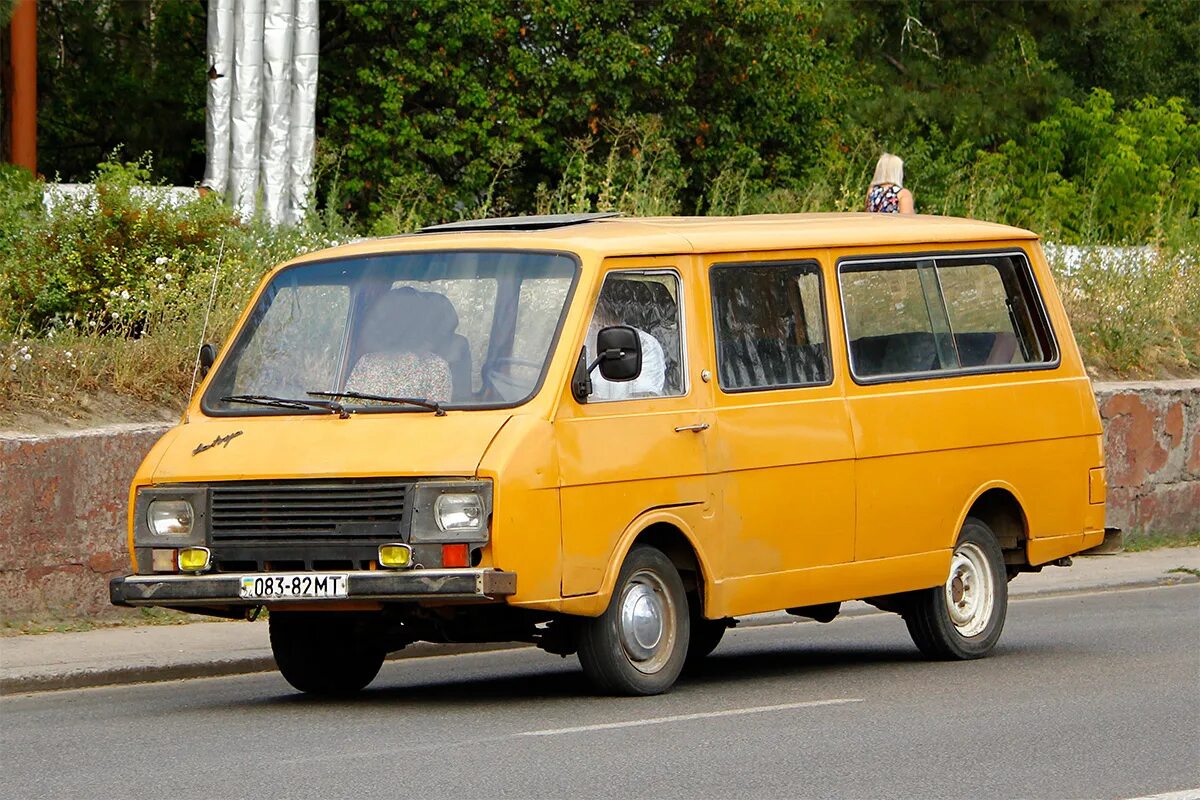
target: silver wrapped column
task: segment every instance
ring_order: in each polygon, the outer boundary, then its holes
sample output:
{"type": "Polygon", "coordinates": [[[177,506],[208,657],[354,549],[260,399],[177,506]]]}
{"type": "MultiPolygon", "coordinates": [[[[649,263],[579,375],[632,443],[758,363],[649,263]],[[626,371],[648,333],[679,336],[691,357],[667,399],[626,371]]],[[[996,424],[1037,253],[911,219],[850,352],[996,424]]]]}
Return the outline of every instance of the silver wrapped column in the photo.
{"type": "Polygon", "coordinates": [[[315,106],[319,36],[317,0],[212,0],[209,9],[209,51],[210,73],[206,138],[208,155],[204,186],[224,195],[243,219],[260,212],[273,224],[298,222],[304,214],[311,185],[315,134],[315,106]]]}

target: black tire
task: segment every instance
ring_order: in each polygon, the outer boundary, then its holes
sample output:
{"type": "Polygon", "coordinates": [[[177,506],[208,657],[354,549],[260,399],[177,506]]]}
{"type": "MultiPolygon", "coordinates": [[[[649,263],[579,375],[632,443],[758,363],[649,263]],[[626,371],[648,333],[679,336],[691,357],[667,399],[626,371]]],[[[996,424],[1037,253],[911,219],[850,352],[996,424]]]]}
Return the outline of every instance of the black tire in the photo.
{"type": "Polygon", "coordinates": [[[709,620],[703,617],[701,602],[699,597],[689,597],[690,617],[689,643],[685,663],[685,669],[693,668],[714,651],[721,641],[730,624],[730,619],[709,620]]]}
{"type": "Polygon", "coordinates": [[[270,641],[277,666],[288,683],[301,692],[323,696],[347,696],[356,693],[365,687],[376,677],[387,653],[351,614],[284,612],[272,612],[269,618],[270,641]]]}
{"type": "Polygon", "coordinates": [[[911,603],[904,616],[910,634],[917,647],[929,658],[943,660],[963,660],[980,658],[989,654],[1001,635],[1007,612],[1008,582],[1003,554],[989,525],[970,516],[964,523],[956,544],[949,574],[944,585],[913,593],[911,603]]]}
{"type": "Polygon", "coordinates": [[[600,617],[581,620],[578,626],[578,654],[584,673],[597,690],[605,693],[639,696],[659,694],[670,689],[680,674],[688,651],[690,624],[687,600],[678,571],[662,551],[639,544],[631,549],[620,572],[608,607],[600,617]],[[641,625],[622,624],[623,617],[639,621],[641,625]]]}

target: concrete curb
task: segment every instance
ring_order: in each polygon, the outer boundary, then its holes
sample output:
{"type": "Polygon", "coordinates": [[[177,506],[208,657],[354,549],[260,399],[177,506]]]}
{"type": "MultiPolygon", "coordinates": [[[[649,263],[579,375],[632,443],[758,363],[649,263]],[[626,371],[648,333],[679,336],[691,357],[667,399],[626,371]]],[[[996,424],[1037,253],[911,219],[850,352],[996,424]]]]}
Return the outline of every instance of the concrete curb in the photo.
{"type": "MultiPolygon", "coordinates": [[[[248,674],[275,671],[275,663],[269,651],[257,651],[242,657],[203,656],[189,662],[166,664],[141,664],[121,667],[64,669],[55,672],[45,671],[0,678],[0,697],[50,691],[248,674]]],[[[1090,584],[1071,587],[1051,586],[1010,584],[1011,599],[1060,597],[1088,593],[1200,583],[1200,576],[1184,572],[1125,578],[1117,577],[1102,584],[1090,584]]],[[[517,642],[446,645],[419,643],[390,655],[388,661],[532,648],[533,645],[517,642]]],[[[738,628],[753,628],[811,622],[805,619],[777,612],[772,614],[755,615],[740,621],[738,628]]],[[[883,613],[863,603],[855,602],[842,611],[842,616],[851,617],[883,613]]]]}
{"type": "MultiPolygon", "coordinates": [[[[276,671],[274,657],[268,654],[222,659],[206,658],[187,663],[156,665],[139,665],[115,668],[81,669],[52,674],[38,674],[0,679],[0,696],[70,689],[96,688],[106,686],[228,676],[276,671]]],[[[443,644],[418,643],[389,655],[387,661],[488,652],[533,647],[527,643],[501,643],[443,644]]]]}

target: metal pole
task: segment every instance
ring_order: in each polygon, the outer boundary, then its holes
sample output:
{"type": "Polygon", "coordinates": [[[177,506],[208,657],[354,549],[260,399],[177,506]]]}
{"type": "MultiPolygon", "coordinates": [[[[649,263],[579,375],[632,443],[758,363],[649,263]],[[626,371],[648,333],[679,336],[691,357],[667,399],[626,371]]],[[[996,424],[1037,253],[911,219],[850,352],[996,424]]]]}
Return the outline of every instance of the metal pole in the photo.
{"type": "Polygon", "coordinates": [[[11,132],[11,162],[37,173],[37,57],[36,0],[18,0],[10,24],[12,80],[12,93],[10,110],[11,132]]]}

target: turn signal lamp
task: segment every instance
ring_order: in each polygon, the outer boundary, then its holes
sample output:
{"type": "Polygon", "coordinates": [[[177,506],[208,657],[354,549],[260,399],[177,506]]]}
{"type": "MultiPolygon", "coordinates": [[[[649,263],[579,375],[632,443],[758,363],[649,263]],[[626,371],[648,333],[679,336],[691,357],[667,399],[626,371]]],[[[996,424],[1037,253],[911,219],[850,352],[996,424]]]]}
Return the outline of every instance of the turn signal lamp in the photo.
{"type": "Polygon", "coordinates": [[[177,569],[177,555],[178,551],[174,549],[160,549],[156,548],[151,550],[151,567],[154,572],[158,573],[175,572],[177,569]]]}
{"type": "Polygon", "coordinates": [[[205,571],[210,566],[211,554],[208,548],[200,547],[192,547],[179,550],[178,563],[180,571],[193,573],[205,571]]]}
{"type": "Polygon", "coordinates": [[[405,544],[395,543],[397,544],[387,544],[380,546],[378,554],[378,562],[381,566],[394,569],[410,567],[412,563],[412,552],[410,547],[405,544]]]}
{"type": "Polygon", "coordinates": [[[447,568],[458,567],[465,567],[469,566],[469,549],[467,544],[464,543],[460,544],[444,544],[442,548],[442,566],[447,568]]]}

